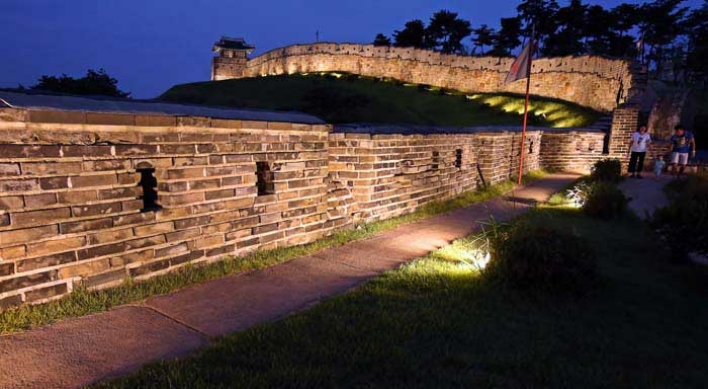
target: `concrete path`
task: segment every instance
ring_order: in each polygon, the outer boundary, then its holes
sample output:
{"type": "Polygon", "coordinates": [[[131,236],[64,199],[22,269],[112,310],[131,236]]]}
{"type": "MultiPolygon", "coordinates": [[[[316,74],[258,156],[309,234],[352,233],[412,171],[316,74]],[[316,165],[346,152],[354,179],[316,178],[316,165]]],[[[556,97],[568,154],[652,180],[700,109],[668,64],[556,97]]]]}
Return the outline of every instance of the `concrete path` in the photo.
{"type": "Polygon", "coordinates": [[[655,179],[652,173],[646,173],[642,179],[631,178],[627,178],[622,181],[619,186],[626,196],[632,198],[628,205],[637,216],[646,219],[651,216],[655,209],[668,205],[668,201],[663,191],[663,187],[674,178],[672,176],[665,174],[659,179],[655,179]]]}
{"type": "Polygon", "coordinates": [[[208,343],[214,337],[245,329],[256,324],[276,320],[288,314],[305,309],[328,297],[344,292],[385,271],[422,256],[457,239],[468,235],[479,228],[479,221],[487,221],[491,215],[498,221],[507,220],[530,209],[535,202],[543,202],[579,176],[567,174],[553,174],[527,187],[518,189],[504,196],[449,213],[406,225],[371,238],[328,249],[256,272],[234,275],[190,287],[171,294],[150,298],[142,303],[119,307],[103,313],[67,320],[42,328],[0,337],[0,389],[37,388],[77,388],[112,377],[126,374],[151,361],[179,357],[208,343]]]}

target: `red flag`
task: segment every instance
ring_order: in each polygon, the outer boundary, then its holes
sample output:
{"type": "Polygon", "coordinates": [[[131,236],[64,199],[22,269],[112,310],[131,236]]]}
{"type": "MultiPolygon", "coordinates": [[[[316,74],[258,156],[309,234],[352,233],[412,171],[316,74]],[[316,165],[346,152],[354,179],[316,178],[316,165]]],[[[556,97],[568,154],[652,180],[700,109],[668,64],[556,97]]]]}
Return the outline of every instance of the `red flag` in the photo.
{"type": "Polygon", "coordinates": [[[512,64],[509,72],[504,82],[507,83],[515,81],[519,79],[526,78],[528,75],[528,67],[530,59],[530,53],[531,39],[522,50],[521,52],[512,64]]]}

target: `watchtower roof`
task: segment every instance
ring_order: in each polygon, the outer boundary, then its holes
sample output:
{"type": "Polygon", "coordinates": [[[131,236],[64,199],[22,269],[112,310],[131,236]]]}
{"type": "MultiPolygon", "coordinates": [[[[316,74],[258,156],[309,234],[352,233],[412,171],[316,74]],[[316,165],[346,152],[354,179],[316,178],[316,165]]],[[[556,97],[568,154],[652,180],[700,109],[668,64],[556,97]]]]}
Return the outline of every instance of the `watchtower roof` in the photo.
{"type": "Polygon", "coordinates": [[[248,54],[255,50],[255,46],[251,44],[245,42],[244,38],[237,38],[222,36],[220,40],[214,43],[213,52],[219,52],[224,49],[233,50],[242,50],[247,51],[248,54]]]}

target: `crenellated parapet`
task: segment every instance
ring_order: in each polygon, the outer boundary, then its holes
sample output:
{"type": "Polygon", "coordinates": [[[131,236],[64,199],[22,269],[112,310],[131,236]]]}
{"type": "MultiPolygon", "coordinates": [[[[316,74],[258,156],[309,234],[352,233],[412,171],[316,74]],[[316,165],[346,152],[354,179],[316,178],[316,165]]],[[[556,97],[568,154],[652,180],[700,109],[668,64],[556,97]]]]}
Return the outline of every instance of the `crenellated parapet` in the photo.
{"type": "MultiPolygon", "coordinates": [[[[509,57],[478,57],[442,54],[438,52],[418,49],[343,43],[316,43],[289,46],[269,51],[247,61],[242,76],[232,76],[215,70],[212,79],[221,79],[284,74],[341,71],[367,76],[392,78],[407,82],[443,87],[471,93],[525,93],[525,80],[520,80],[510,83],[503,83],[513,58],[509,57]]],[[[532,94],[571,102],[603,112],[609,112],[627,100],[634,81],[632,66],[629,61],[593,56],[542,58],[534,61],[532,68],[532,94]]]]}

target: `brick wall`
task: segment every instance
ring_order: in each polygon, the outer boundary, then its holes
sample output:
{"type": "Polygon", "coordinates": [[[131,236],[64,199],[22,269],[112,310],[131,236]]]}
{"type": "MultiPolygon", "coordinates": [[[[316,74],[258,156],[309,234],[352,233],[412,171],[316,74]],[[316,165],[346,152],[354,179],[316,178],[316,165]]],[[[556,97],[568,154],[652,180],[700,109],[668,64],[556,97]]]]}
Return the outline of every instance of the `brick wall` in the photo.
{"type": "MultiPolygon", "coordinates": [[[[494,128],[402,128],[398,131],[360,128],[338,129],[331,134],[331,125],[220,119],[206,117],[109,114],[76,111],[0,109],[0,310],[15,305],[45,301],[66,294],[78,283],[94,288],[115,285],[129,277],[141,279],[167,272],[189,263],[209,262],[259,249],[307,243],[358,222],[384,219],[411,212],[429,201],[450,198],[465,191],[517,177],[520,132],[494,128]]],[[[556,132],[532,128],[525,143],[525,171],[545,166],[560,168],[587,166],[595,153],[578,153],[578,147],[597,150],[598,134],[592,131],[556,132]]]]}
{"type": "Polygon", "coordinates": [[[624,104],[614,110],[613,114],[611,127],[609,135],[608,150],[609,154],[608,157],[619,159],[622,163],[623,172],[626,172],[629,160],[629,142],[632,134],[638,129],[639,121],[639,106],[632,104],[624,104]]]}
{"type": "Polygon", "coordinates": [[[330,126],[185,117],[114,115],[61,111],[20,111],[4,109],[0,123],[0,308],[27,302],[40,301],[67,293],[78,282],[91,286],[105,286],[120,282],[127,277],[142,278],[168,271],[188,263],[216,260],[228,254],[237,255],[254,249],[304,243],[322,237],[327,228],[327,136],[330,126]],[[144,209],[142,176],[150,170],[154,181],[146,185],[157,190],[157,203],[162,209],[144,209]],[[268,163],[271,173],[273,194],[258,194],[257,162],[268,163]]]}
{"type": "Polygon", "coordinates": [[[606,134],[600,131],[580,130],[563,131],[565,130],[546,130],[543,134],[543,140],[541,144],[541,165],[548,169],[563,171],[569,171],[578,172],[586,174],[590,171],[590,167],[598,160],[609,157],[603,153],[603,144],[606,134]]]}
{"type": "MultiPolygon", "coordinates": [[[[269,51],[248,61],[243,77],[282,74],[335,71],[340,71],[376,77],[389,77],[408,82],[451,88],[465,92],[507,92],[524,94],[526,83],[522,80],[507,84],[503,82],[514,58],[479,57],[448,55],[426,50],[353,44],[318,43],[303,45],[293,45],[269,51]]],[[[576,57],[542,58],[534,61],[532,70],[534,94],[569,101],[601,111],[608,112],[627,99],[634,77],[629,62],[591,56],[576,57]]],[[[214,62],[212,79],[222,79],[239,77],[228,72],[228,67],[222,73],[214,62]]]]}
{"type": "MultiPolygon", "coordinates": [[[[465,134],[406,134],[405,129],[396,134],[376,134],[376,129],[370,129],[372,133],[334,133],[330,135],[329,161],[330,179],[349,190],[357,205],[356,219],[370,221],[384,219],[412,212],[420,205],[436,200],[451,198],[465,191],[476,189],[483,183],[494,184],[517,176],[520,134],[502,131],[490,132],[479,131],[465,134]]],[[[539,168],[539,155],[540,131],[529,131],[526,143],[525,171],[539,168]]],[[[407,132],[416,132],[414,128],[407,132]]]]}

